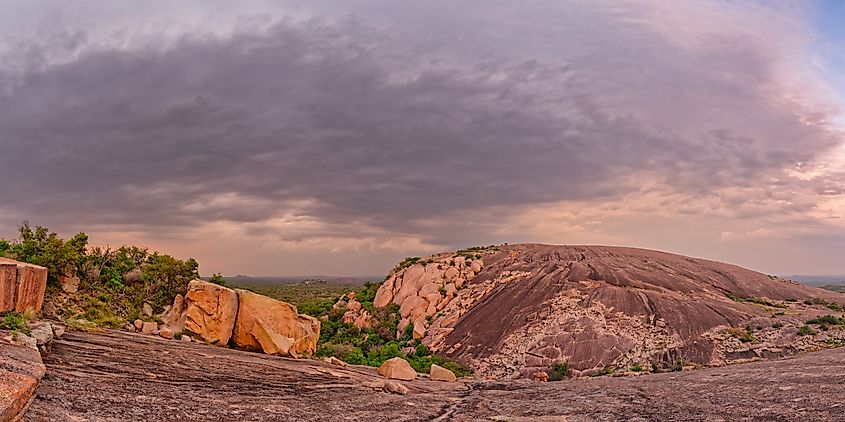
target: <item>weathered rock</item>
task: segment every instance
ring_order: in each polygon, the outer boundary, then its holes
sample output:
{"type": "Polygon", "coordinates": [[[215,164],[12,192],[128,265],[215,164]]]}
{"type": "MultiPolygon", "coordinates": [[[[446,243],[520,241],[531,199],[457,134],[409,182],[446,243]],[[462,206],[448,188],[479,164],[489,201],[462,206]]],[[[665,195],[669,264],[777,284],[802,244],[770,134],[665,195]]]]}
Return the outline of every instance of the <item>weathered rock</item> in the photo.
{"type": "Polygon", "coordinates": [[[47,268],[16,261],[0,257],[0,312],[23,312],[27,310],[31,310],[37,313],[41,311],[44,299],[47,279],[47,268]]]}
{"type": "Polygon", "coordinates": [[[397,381],[389,380],[384,383],[384,389],[388,392],[395,394],[406,395],[409,393],[409,389],[405,386],[397,381]]]}
{"type": "Polygon", "coordinates": [[[181,294],[177,294],[172,305],[164,311],[160,317],[164,324],[174,332],[184,331],[187,317],[187,301],[181,294]]]}
{"type": "Polygon", "coordinates": [[[188,303],[186,311],[184,328],[195,334],[208,343],[226,347],[232,334],[239,308],[238,304],[239,298],[238,293],[231,289],[201,280],[194,280],[189,283],[186,298],[188,303]]]}
{"type": "Polygon", "coordinates": [[[349,324],[353,324],[357,318],[359,316],[354,312],[350,310],[349,310],[344,313],[340,320],[343,323],[349,324]]]}
{"type": "Polygon", "coordinates": [[[32,327],[30,331],[30,336],[35,339],[38,346],[44,345],[49,343],[53,341],[54,336],[52,327],[50,323],[46,322],[42,322],[32,327]]]}
{"type": "Polygon", "coordinates": [[[186,335],[181,335],[180,340],[183,342],[190,342],[192,341],[190,337],[186,335]]]}
{"type": "Polygon", "coordinates": [[[354,324],[357,328],[362,329],[368,329],[373,327],[373,319],[371,315],[368,311],[365,310],[355,319],[354,324]]]}
{"type": "Polygon", "coordinates": [[[378,308],[386,306],[391,303],[393,298],[393,294],[394,284],[396,279],[395,274],[386,280],[382,285],[377,292],[373,302],[373,305],[378,308]]]}
{"type": "Polygon", "coordinates": [[[534,381],[541,382],[548,382],[549,380],[549,376],[547,372],[541,371],[537,371],[532,374],[532,378],[534,381]]]}
{"type": "Polygon", "coordinates": [[[159,335],[163,338],[168,339],[173,339],[174,335],[173,331],[169,328],[165,326],[166,327],[162,327],[159,331],[159,335]]]}
{"type": "Polygon", "coordinates": [[[470,265],[470,269],[474,272],[476,273],[480,272],[483,266],[483,261],[479,260],[474,260],[470,265]]]}
{"type": "Polygon", "coordinates": [[[372,380],[370,381],[366,381],[362,382],[362,386],[367,388],[371,388],[377,390],[383,390],[385,386],[385,381],[383,380],[372,380]]]}
{"type": "Polygon", "coordinates": [[[401,338],[405,331],[405,329],[410,325],[411,321],[407,318],[402,318],[399,322],[397,326],[397,338],[401,338]]]}
{"type": "Polygon", "coordinates": [[[361,310],[362,304],[353,298],[352,297],[347,304],[347,309],[355,313],[359,312],[361,310]]]}
{"type": "Polygon", "coordinates": [[[348,365],[347,363],[333,356],[329,357],[327,357],[323,358],[323,361],[330,364],[344,367],[348,365]]]}
{"type": "Polygon", "coordinates": [[[146,321],[148,322],[143,322],[141,329],[141,333],[146,334],[152,334],[159,329],[157,324],[158,323],[146,321]]]}
{"type": "Polygon", "coordinates": [[[80,281],[79,277],[71,276],[60,276],[59,280],[62,290],[66,293],[70,293],[72,294],[77,292],[79,287],[80,281]]]}
{"type": "Polygon", "coordinates": [[[143,327],[144,321],[140,319],[136,319],[133,323],[134,327],[135,327],[136,331],[141,331],[143,327]]]}
{"type": "Polygon", "coordinates": [[[425,322],[424,324],[424,319],[420,318],[415,321],[412,335],[414,339],[421,339],[425,337],[426,331],[425,322]]]}
{"type": "Polygon", "coordinates": [[[142,306],[142,315],[148,317],[152,317],[153,313],[153,311],[152,306],[148,303],[144,302],[142,306]]]}
{"type": "Polygon", "coordinates": [[[54,337],[61,339],[64,334],[66,330],[66,329],[63,325],[55,324],[51,324],[53,331],[54,337]]]}
{"type": "Polygon", "coordinates": [[[407,361],[399,357],[395,357],[387,360],[378,369],[378,373],[384,377],[392,379],[408,380],[412,380],[416,379],[417,374],[407,361]]]}
{"type": "Polygon", "coordinates": [[[267,347],[275,354],[298,356],[315,353],[320,331],[320,320],[309,316],[298,314],[296,307],[290,304],[251,292],[243,290],[238,290],[239,299],[238,316],[234,329],[233,340],[238,347],[248,350],[261,351],[263,347],[267,347]],[[264,339],[263,345],[258,339],[264,339]],[[285,351],[285,345],[291,343],[285,351]]]}
{"type": "Polygon", "coordinates": [[[455,382],[457,379],[456,375],[451,370],[447,369],[432,363],[430,371],[430,379],[436,381],[455,382]]]}
{"type": "Polygon", "coordinates": [[[21,347],[0,341],[0,421],[19,421],[35,393],[39,383],[46,371],[36,347],[21,347]]]}

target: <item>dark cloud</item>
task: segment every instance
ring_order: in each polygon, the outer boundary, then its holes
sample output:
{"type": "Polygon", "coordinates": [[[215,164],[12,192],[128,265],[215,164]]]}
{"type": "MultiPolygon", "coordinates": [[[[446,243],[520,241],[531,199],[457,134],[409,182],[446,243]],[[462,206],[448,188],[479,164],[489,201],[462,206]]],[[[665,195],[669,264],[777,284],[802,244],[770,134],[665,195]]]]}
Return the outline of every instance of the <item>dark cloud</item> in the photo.
{"type": "MultiPolygon", "coordinates": [[[[511,212],[536,204],[614,199],[642,191],[646,182],[666,191],[723,201],[714,193],[724,188],[747,187],[746,195],[762,195],[799,186],[785,180],[784,170],[817,158],[837,144],[825,125],[807,125],[806,115],[824,116],[826,112],[777,98],[786,88],[773,44],[729,24],[705,35],[703,45],[684,42],[685,33],[673,34],[599,2],[573,2],[567,14],[550,5],[515,10],[499,5],[477,13],[474,7],[454,6],[447,15],[426,7],[429,23],[403,26],[359,17],[297,21],[281,18],[271,25],[241,26],[229,34],[188,33],[162,44],[98,45],[80,28],[61,47],[75,51],[71,58],[51,64],[32,42],[25,65],[0,72],[0,176],[3,180],[1,214],[11,221],[26,218],[78,229],[95,226],[142,228],[163,233],[209,221],[250,223],[245,230],[266,231],[265,222],[289,213],[321,223],[281,235],[289,238],[366,236],[367,231],[415,236],[440,244],[458,244],[476,238],[496,224],[471,220],[473,211],[488,209],[484,215],[507,219],[511,212]]],[[[802,182],[830,195],[842,188],[802,182]]]]}

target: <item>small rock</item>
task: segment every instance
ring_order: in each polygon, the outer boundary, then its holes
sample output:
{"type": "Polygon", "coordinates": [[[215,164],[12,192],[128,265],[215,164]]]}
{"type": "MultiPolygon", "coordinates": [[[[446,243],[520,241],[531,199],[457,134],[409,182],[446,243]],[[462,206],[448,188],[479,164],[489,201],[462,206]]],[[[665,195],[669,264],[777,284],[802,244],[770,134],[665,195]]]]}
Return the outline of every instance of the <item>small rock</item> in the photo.
{"type": "Polygon", "coordinates": [[[166,339],[173,339],[174,335],[173,331],[171,329],[167,327],[163,327],[159,332],[160,336],[166,339]]]}
{"type": "Polygon", "coordinates": [[[190,342],[192,341],[190,337],[186,335],[182,335],[180,338],[181,341],[184,342],[190,342]]]}
{"type": "Polygon", "coordinates": [[[52,324],[53,333],[55,338],[61,338],[64,334],[66,330],[64,326],[56,324],[52,324]]]}
{"type": "Polygon", "coordinates": [[[372,381],[366,381],[362,383],[362,386],[378,390],[383,390],[385,386],[385,382],[382,380],[374,380],[372,381]]]}
{"type": "Polygon", "coordinates": [[[143,327],[144,321],[143,321],[140,319],[136,319],[133,323],[134,326],[137,331],[141,331],[143,327]]]}
{"type": "Polygon", "coordinates": [[[77,292],[79,287],[80,281],[79,277],[70,277],[60,276],[59,279],[61,286],[62,290],[66,293],[72,294],[77,292]]]}
{"type": "Polygon", "coordinates": [[[456,375],[450,370],[435,364],[431,364],[430,379],[436,381],[455,382],[457,379],[456,375]]]}
{"type": "Polygon", "coordinates": [[[378,372],[381,375],[387,378],[406,380],[412,380],[416,379],[416,372],[407,361],[399,357],[395,357],[386,361],[379,367],[378,372]]]}
{"type": "Polygon", "coordinates": [[[549,380],[549,376],[546,372],[542,371],[537,371],[539,372],[535,372],[532,374],[532,378],[534,381],[541,382],[548,382],[549,380]]]}
{"type": "Polygon", "coordinates": [[[157,323],[153,322],[142,322],[142,326],[140,331],[144,334],[151,334],[158,330],[157,323]]]}
{"type": "Polygon", "coordinates": [[[148,317],[152,317],[153,313],[153,310],[150,304],[145,302],[142,307],[142,313],[143,315],[148,317]]]}
{"type": "Polygon", "coordinates": [[[133,324],[128,323],[123,325],[123,328],[125,331],[132,332],[136,331],[134,324],[133,324]]]}
{"type": "Polygon", "coordinates": [[[334,365],[346,367],[348,365],[347,363],[333,356],[329,357],[323,358],[324,362],[334,365]]]}
{"type": "Polygon", "coordinates": [[[391,380],[386,381],[384,386],[385,390],[391,393],[403,395],[407,395],[409,393],[409,389],[402,384],[397,381],[391,380]]]}
{"type": "Polygon", "coordinates": [[[45,322],[31,329],[30,336],[35,339],[36,339],[37,345],[41,346],[50,343],[53,339],[53,332],[52,328],[50,324],[45,322]]]}

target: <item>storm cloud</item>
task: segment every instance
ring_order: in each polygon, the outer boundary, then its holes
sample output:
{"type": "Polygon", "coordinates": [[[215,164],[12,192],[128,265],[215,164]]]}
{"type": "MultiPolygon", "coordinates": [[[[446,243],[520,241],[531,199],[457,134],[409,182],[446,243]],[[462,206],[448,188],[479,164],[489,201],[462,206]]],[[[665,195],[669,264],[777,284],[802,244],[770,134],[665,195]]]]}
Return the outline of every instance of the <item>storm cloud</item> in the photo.
{"type": "MultiPolygon", "coordinates": [[[[289,252],[315,241],[313,253],[349,246],[377,251],[355,270],[376,272],[396,256],[471,244],[519,240],[600,240],[616,225],[608,241],[657,248],[668,244],[651,240],[668,234],[633,233],[638,221],[660,216],[692,226],[710,220],[704,239],[712,250],[744,236],[737,228],[797,220],[812,233],[795,233],[798,239],[833,233],[835,243],[845,241],[836,210],[844,187],[836,155],[843,138],[830,121],[840,112],[804,59],[812,42],[800,10],[739,3],[569,1],[527,3],[489,2],[350,2],[341,7],[317,3],[306,8],[258,6],[243,15],[214,20],[189,9],[192,26],[142,13],[134,20],[128,10],[116,28],[105,30],[59,14],[60,26],[50,26],[37,13],[32,34],[6,45],[0,71],[0,219],[7,233],[23,219],[65,231],[129,233],[147,240],[207,239],[212,242],[275,238],[289,252]],[[542,227],[544,217],[562,229],[558,237],[542,227]]],[[[222,270],[245,272],[243,259],[211,255],[222,270]]],[[[285,272],[285,268],[252,263],[259,273],[285,272]]],[[[754,265],[765,266],[765,257],[745,258],[754,265]]],[[[281,251],[271,247],[262,256],[268,260],[281,251]]],[[[316,264],[295,271],[321,272],[316,264]]],[[[686,249],[707,255],[707,247],[686,249]]]]}

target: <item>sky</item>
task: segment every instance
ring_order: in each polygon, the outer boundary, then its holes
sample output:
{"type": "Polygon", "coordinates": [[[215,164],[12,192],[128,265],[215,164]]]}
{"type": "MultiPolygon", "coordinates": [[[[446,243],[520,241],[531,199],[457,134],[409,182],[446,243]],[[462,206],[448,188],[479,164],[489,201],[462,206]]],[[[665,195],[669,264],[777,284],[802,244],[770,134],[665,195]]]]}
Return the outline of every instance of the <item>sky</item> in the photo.
{"type": "Polygon", "coordinates": [[[666,0],[430,1],[355,0],[342,1],[48,1],[6,0],[0,8],[0,237],[12,238],[22,220],[68,235],[84,230],[99,245],[139,244],[181,257],[196,257],[202,273],[265,275],[384,275],[399,259],[477,245],[527,242],[634,246],[729,262],[771,274],[845,274],[845,26],[845,1],[666,0]]]}

